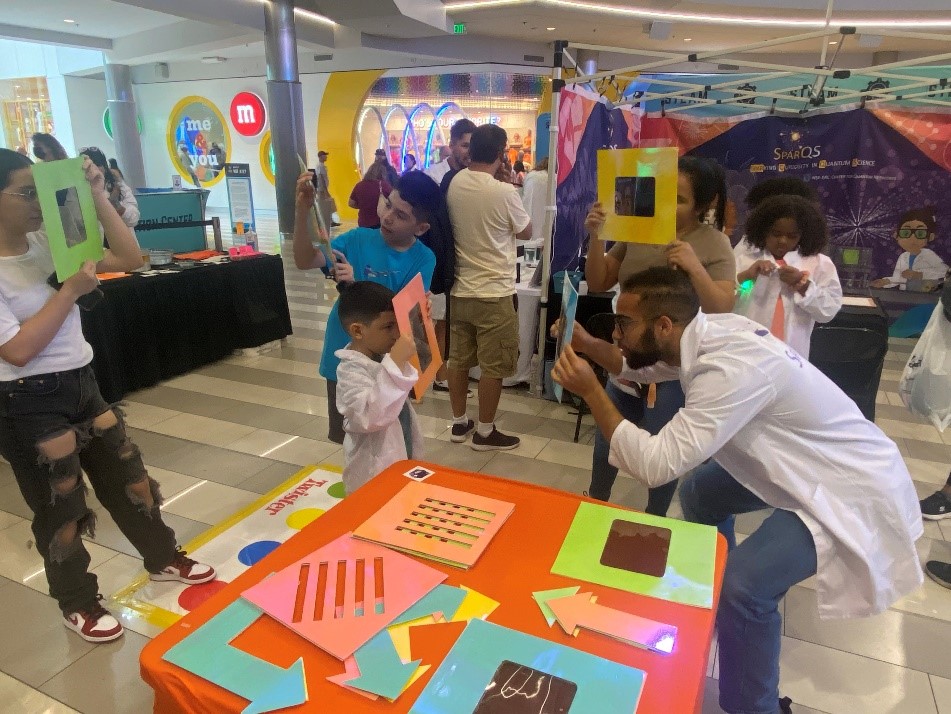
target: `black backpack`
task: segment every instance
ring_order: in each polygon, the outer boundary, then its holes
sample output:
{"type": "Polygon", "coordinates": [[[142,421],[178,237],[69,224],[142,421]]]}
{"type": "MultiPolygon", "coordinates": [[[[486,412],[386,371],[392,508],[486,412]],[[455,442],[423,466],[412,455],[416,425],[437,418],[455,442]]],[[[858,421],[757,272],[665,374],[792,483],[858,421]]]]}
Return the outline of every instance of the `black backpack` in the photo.
{"type": "Polygon", "coordinates": [[[459,170],[451,170],[444,177],[440,186],[442,197],[439,207],[434,213],[431,222],[430,229],[427,233],[420,237],[420,241],[434,253],[436,261],[430,288],[432,293],[448,295],[454,282],[456,258],[453,231],[448,209],[446,198],[450,182],[459,170]]]}

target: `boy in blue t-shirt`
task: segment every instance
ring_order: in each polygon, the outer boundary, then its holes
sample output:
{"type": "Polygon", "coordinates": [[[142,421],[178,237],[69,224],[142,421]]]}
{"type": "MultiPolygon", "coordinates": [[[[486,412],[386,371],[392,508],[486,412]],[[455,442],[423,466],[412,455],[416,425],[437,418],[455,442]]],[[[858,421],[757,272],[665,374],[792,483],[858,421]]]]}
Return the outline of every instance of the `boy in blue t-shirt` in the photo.
{"type": "MultiPolygon", "coordinates": [[[[335,263],[331,270],[337,283],[348,283],[358,280],[376,281],[397,293],[419,273],[422,277],[424,287],[428,292],[435,265],[435,257],[432,251],[416,239],[429,230],[432,213],[437,210],[441,197],[438,185],[422,172],[412,172],[399,179],[381,211],[381,227],[377,229],[359,228],[346,232],[331,242],[335,263]]],[[[328,416],[330,424],[328,438],[333,442],[342,444],[344,439],[343,420],[336,407],[336,374],[339,361],[334,352],[345,347],[350,340],[339,319],[336,302],[327,320],[319,372],[327,381],[328,416]]],[[[314,246],[310,229],[314,192],[311,172],[305,172],[297,180],[296,211],[293,247],[296,267],[303,270],[326,267],[325,255],[314,246]]]]}

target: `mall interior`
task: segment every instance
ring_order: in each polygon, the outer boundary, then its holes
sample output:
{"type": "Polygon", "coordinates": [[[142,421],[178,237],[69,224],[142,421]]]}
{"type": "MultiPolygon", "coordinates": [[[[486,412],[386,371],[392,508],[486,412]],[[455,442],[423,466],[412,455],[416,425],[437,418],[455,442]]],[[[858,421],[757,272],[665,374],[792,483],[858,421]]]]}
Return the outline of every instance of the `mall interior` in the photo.
{"type": "Polygon", "coordinates": [[[951,714],[951,428],[951,97],[951,5],[941,0],[247,0],[39,0],[0,7],[0,713],[18,714],[185,712],[412,712],[420,714],[951,714]],[[615,380],[618,369],[647,365],[646,377],[615,380]]]}

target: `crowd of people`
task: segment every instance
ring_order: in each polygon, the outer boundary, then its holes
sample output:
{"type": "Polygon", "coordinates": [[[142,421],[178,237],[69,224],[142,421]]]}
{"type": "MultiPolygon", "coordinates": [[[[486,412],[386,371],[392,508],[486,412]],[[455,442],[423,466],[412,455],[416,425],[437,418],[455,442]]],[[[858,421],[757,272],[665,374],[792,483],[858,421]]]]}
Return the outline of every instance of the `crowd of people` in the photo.
{"type": "MultiPolygon", "coordinates": [[[[911,478],[894,442],[863,416],[854,402],[808,361],[812,327],[835,317],[843,301],[835,266],[824,253],[829,233],[820,204],[807,183],[787,178],[764,181],[749,192],[745,235],[734,248],[723,231],[727,190],[724,171],[713,161],[683,156],[679,161],[675,240],[665,246],[603,241],[606,210],[596,202],[588,212],[585,278],[591,291],[608,291],[618,284],[612,341],[595,338],[579,324],[552,371],[553,379],[587,402],[597,426],[588,495],[607,502],[619,468],[650,487],[646,511],[665,516],[677,490],[685,519],[718,527],[730,548],[717,615],[721,707],[730,713],[790,711],[779,691],[780,603],[790,587],[815,574],[822,617],[854,617],[880,613],[923,582],[915,546],[925,518],[951,517],[951,484],[919,504],[911,478]],[[736,514],[774,509],[754,533],[738,544],[732,525],[736,514]],[[603,388],[592,362],[612,376],[603,388]]],[[[515,298],[517,247],[543,231],[547,164],[526,173],[523,166],[508,167],[506,131],[462,119],[451,128],[447,158],[421,172],[410,165],[398,176],[382,151],[349,196],[359,227],[332,238],[330,257],[316,246],[310,216],[315,201],[330,195],[323,151],[317,172],[305,171],[297,180],[293,257],[298,269],[326,271],[341,293],[328,316],[319,372],[327,381],[329,440],[344,445],[344,487],[349,495],[398,459],[421,458],[424,441],[409,396],[416,380],[414,339],[399,334],[392,303],[394,294],[421,275],[448,363],[436,386],[449,391],[450,441],[481,451],[514,450],[521,440],[495,426],[504,380],[515,373],[519,346],[515,298]],[[468,416],[470,373],[478,366],[477,418],[468,416]]],[[[82,336],[77,299],[96,288],[96,272],[131,270],[141,263],[128,187],[98,148],[80,152],[108,247],[99,265],[89,264],[57,288],[46,282],[53,269],[29,157],[0,149],[0,449],[34,515],[33,533],[65,625],[92,643],[120,637],[122,625],[104,609],[81,536],[93,533],[95,518],[85,499],[84,472],[106,510],[142,556],[152,579],[199,583],[215,578],[215,569],[188,558],[162,520],[160,491],[125,429],[121,412],[101,399],[90,364],[93,352],[82,336]]],[[[37,134],[33,152],[45,161],[66,157],[62,147],[37,134]]],[[[949,564],[928,564],[930,576],[948,585],[949,564]]]]}

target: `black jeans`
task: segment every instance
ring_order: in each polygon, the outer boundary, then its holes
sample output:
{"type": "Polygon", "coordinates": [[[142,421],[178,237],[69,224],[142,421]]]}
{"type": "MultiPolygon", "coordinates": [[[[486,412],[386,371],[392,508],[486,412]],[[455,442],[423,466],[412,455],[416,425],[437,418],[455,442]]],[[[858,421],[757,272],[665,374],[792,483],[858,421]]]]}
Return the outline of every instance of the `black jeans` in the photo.
{"type": "Polygon", "coordinates": [[[157,573],[173,561],[176,551],[175,533],[161,521],[159,485],[148,477],[137,447],[128,439],[120,412],[116,412],[118,423],[104,430],[93,426],[93,419],[111,410],[101,396],[92,369],[88,366],[74,370],[33,376],[0,383],[0,453],[10,463],[22,495],[34,514],[32,527],[38,552],[42,555],[51,594],[66,614],[92,605],[98,593],[97,577],[88,571],[90,558],[79,535],[94,535],[95,514],[86,504],[82,471],[86,473],[96,495],[125,536],[143,556],[146,570],[157,573]],[[37,445],[71,431],[76,434],[76,451],[62,458],[49,459],[37,445]],[[57,531],[74,521],[79,534],[67,545],[57,539],[57,531]],[[141,484],[148,478],[151,506],[128,486],[141,484]]]}

